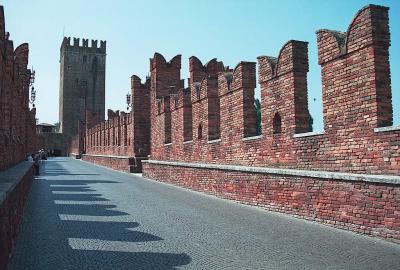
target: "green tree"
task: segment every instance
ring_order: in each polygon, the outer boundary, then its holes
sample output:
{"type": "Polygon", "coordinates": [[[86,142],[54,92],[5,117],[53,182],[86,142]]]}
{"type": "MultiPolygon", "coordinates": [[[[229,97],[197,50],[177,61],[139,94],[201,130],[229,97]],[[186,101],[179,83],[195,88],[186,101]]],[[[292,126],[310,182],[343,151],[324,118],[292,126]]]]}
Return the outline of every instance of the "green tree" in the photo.
{"type": "Polygon", "coordinates": [[[309,132],[313,132],[313,119],[312,115],[308,112],[308,116],[309,120],[308,118],[309,122],[309,132]]]}
{"type": "Polygon", "coordinates": [[[255,99],[254,106],[255,106],[256,116],[256,135],[261,135],[261,104],[259,99],[255,99]]]}

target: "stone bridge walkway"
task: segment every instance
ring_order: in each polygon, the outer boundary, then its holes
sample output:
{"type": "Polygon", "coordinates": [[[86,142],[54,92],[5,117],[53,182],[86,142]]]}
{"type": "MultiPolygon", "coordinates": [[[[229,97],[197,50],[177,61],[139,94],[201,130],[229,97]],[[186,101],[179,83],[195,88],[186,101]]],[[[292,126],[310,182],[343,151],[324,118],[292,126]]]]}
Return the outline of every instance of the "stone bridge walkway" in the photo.
{"type": "Polygon", "coordinates": [[[23,221],[9,269],[188,269],[380,269],[400,269],[400,245],[394,244],[274,213],[238,204],[152,181],[136,176],[116,172],[68,158],[56,158],[46,161],[41,176],[35,179],[24,214],[23,221]]]}

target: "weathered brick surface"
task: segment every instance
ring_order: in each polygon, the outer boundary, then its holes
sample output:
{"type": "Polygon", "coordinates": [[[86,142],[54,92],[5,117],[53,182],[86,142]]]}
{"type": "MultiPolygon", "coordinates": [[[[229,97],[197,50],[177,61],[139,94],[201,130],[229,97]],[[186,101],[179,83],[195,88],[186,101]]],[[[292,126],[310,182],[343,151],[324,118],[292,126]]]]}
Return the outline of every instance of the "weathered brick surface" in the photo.
{"type": "MultiPolygon", "coordinates": [[[[381,174],[400,174],[399,129],[385,132],[375,132],[374,128],[392,125],[392,113],[388,51],[390,40],[388,25],[387,8],[371,5],[359,11],[346,33],[324,30],[317,31],[319,56],[322,72],[323,97],[325,133],[313,136],[298,137],[294,134],[308,132],[310,128],[307,100],[307,77],[308,67],[307,42],[289,41],[282,48],[277,58],[265,56],[258,57],[259,82],[261,87],[262,123],[262,137],[249,140],[242,139],[255,135],[255,114],[253,105],[255,83],[255,65],[250,62],[240,62],[233,71],[218,63],[211,74],[207,73],[207,66],[203,66],[197,58],[193,57],[189,60],[191,76],[188,89],[180,89],[179,93],[191,93],[191,103],[187,102],[185,106],[165,106],[165,100],[174,101],[176,86],[180,84],[178,57],[174,57],[168,64],[158,53],[153,57],[159,61],[152,60],[151,85],[152,108],[151,155],[152,159],[264,166],[381,174]],[[183,143],[185,125],[181,115],[192,116],[192,142],[183,143]],[[161,68],[154,68],[154,62],[160,62],[161,68]],[[168,128],[170,115],[172,129],[168,128]],[[165,136],[171,136],[171,140],[166,140],[165,136]],[[218,138],[222,140],[207,143],[218,138]],[[217,85],[215,78],[218,74],[217,85]]],[[[188,135],[185,141],[191,141],[188,135]]]]}
{"type": "Polygon", "coordinates": [[[10,254],[14,246],[25,203],[27,199],[31,186],[34,172],[32,164],[19,164],[18,167],[13,168],[0,172],[0,251],[0,269],[6,269],[10,254]],[[9,173],[12,177],[7,177],[9,173]]]}
{"type": "Polygon", "coordinates": [[[108,110],[108,121],[102,122],[93,116],[88,118],[86,125],[83,129],[85,133],[85,139],[81,147],[81,152],[89,154],[118,155],[116,156],[134,156],[145,157],[149,154],[150,148],[150,94],[148,89],[149,81],[146,81],[144,85],[137,76],[132,76],[131,80],[132,110],[130,113],[108,110]],[[94,123],[90,120],[94,119],[94,123]]]}
{"type": "Polygon", "coordinates": [[[15,241],[25,202],[29,192],[33,177],[33,166],[29,163],[21,163],[27,155],[32,153],[37,150],[38,142],[36,131],[35,109],[29,110],[29,86],[31,71],[27,69],[29,49],[27,42],[14,49],[13,43],[10,39],[10,34],[5,31],[5,24],[4,11],[2,6],[0,6],[0,56],[0,269],[5,269],[15,241]]]}
{"type": "Polygon", "coordinates": [[[255,76],[255,64],[251,62],[240,62],[233,71],[215,59],[204,65],[195,56],[189,59],[190,78],[188,88],[184,89],[180,78],[181,58],[179,54],[168,62],[157,52],[150,61],[150,78],[142,85],[138,77],[132,76],[133,113],[128,116],[123,113],[111,113],[108,121],[93,125],[88,124],[86,138],[81,145],[81,152],[115,155],[127,155],[144,156],[151,153],[153,159],[247,165],[382,174],[400,174],[399,128],[384,132],[375,132],[374,128],[392,125],[392,112],[388,50],[390,43],[387,8],[370,4],[359,11],[345,33],[321,29],[317,32],[319,59],[322,70],[322,85],[325,132],[314,136],[294,136],[310,130],[309,115],[307,101],[307,78],[308,66],[307,43],[293,40],[286,43],[277,57],[262,56],[258,57],[259,82],[261,90],[262,137],[251,138],[255,133],[254,89],[256,85],[255,76]]]}
{"type": "Polygon", "coordinates": [[[117,170],[126,171],[141,171],[141,160],[148,157],[150,150],[150,104],[149,79],[142,85],[140,78],[136,76],[131,76],[132,111],[128,113],[116,111],[108,110],[108,120],[102,122],[101,115],[86,111],[86,123],[79,121],[79,135],[72,137],[69,147],[69,153],[78,154],[80,155],[85,154],[83,159],[97,164],[110,167],[117,170]]]}
{"type": "Polygon", "coordinates": [[[97,164],[103,166],[111,168],[119,171],[137,173],[142,171],[142,165],[141,161],[147,158],[133,157],[116,156],[104,155],[96,155],[84,154],[81,156],[82,160],[97,164]]]}
{"type": "Polygon", "coordinates": [[[302,218],[315,221],[339,228],[383,238],[394,241],[400,242],[400,187],[396,185],[360,182],[343,181],[306,177],[301,177],[218,170],[182,167],[143,163],[144,176],[164,182],[170,183],[247,204],[259,206],[269,210],[286,213],[302,218]]]}
{"type": "MultiPolygon", "coordinates": [[[[178,64],[175,57],[175,69],[170,65],[163,69],[152,69],[151,78],[152,115],[151,136],[151,159],[190,162],[304,169],[372,174],[400,175],[400,128],[392,128],[384,132],[373,129],[392,126],[392,112],[388,50],[390,43],[387,8],[370,4],[359,11],[345,33],[321,29],[317,34],[319,61],[322,71],[322,82],[324,133],[305,136],[298,135],[310,131],[309,115],[307,101],[308,43],[299,41],[288,41],[282,48],[278,57],[260,56],[258,60],[259,83],[261,90],[262,136],[252,137],[255,133],[255,114],[252,108],[255,85],[255,64],[250,62],[240,62],[234,70],[222,67],[212,74],[207,74],[207,69],[195,56],[189,59],[190,74],[189,88],[177,91],[191,96],[191,100],[186,102],[178,95],[178,106],[165,107],[165,101],[174,96],[176,89],[166,86],[180,84],[178,64]],[[188,133],[184,131],[188,121],[183,121],[183,115],[192,116],[192,138],[183,139],[188,133]],[[172,114],[171,141],[165,144],[167,114],[172,114]],[[219,118],[219,135],[209,131],[215,128],[215,123],[209,120],[214,111],[219,118]],[[220,102],[210,103],[211,98],[216,98],[220,102]],[[164,79],[169,83],[155,83],[164,79]],[[210,93],[217,93],[216,97],[210,93]]],[[[246,203],[252,204],[358,232],[398,241],[400,237],[399,210],[400,212],[399,185],[348,182],[302,177],[261,174],[181,167],[145,163],[143,169],[144,175],[149,177],[246,203]]]]}
{"type": "Polygon", "coordinates": [[[13,42],[9,39],[10,35],[5,30],[4,10],[0,5],[0,50],[2,53],[0,56],[0,170],[3,170],[16,164],[23,160],[27,154],[31,153],[37,149],[36,124],[35,117],[36,109],[29,110],[29,84],[31,72],[28,68],[27,70],[29,49],[27,43],[22,44],[14,50],[13,42]]]}
{"type": "MultiPolygon", "coordinates": [[[[143,115],[126,116],[111,112],[108,120],[86,130],[86,138],[81,148],[84,152],[111,155],[138,155],[137,145],[149,145],[144,153],[153,159],[199,163],[291,168],[309,170],[396,175],[400,175],[400,128],[393,127],[384,131],[374,129],[392,126],[392,107],[388,51],[390,44],[387,7],[368,5],[358,12],[346,32],[317,30],[318,60],[321,66],[324,127],[324,134],[304,134],[311,130],[307,99],[308,42],[291,40],[284,44],[277,57],[261,56],[257,59],[261,94],[262,136],[256,136],[256,113],[253,105],[256,82],[256,62],[240,62],[233,70],[214,59],[204,65],[195,56],[189,59],[190,78],[188,87],[184,88],[180,76],[181,56],[177,55],[168,62],[157,52],[150,60],[150,77],[143,86],[135,75],[132,82],[134,109],[144,103],[143,115]],[[146,95],[136,94],[135,89],[143,89],[146,95]],[[138,119],[142,119],[142,125],[134,123],[138,119]],[[127,145],[119,145],[119,141],[127,141],[127,145]],[[128,135],[124,136],[124,130],[128,130],[128,135]]],[[[258,199],[265,208],[292,214],[356,231],[388,238],[399,239],[399,224],[394,221],[400,209],[397,186],[345,182],[303,178],[184,168],[170,168],[165,166],[145,164],[144,173],[148,176],[205,191],[215,188],[217,194],[243,202],[257,204],[258,199]],[[378,198],[376,204],[373,194],[377,191],[385,196],[378,198]]]]}

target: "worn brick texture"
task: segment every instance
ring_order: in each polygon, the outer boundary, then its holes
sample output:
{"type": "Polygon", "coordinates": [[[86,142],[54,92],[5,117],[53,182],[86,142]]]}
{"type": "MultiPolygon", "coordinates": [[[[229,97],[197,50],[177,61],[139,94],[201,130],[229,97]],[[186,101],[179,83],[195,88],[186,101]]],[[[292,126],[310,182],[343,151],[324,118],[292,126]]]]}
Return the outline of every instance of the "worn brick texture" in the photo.
{"type": "MultiPolygon", "coordinates": [[[[116,112],[109,112],[109,120],[86,126],[84,140],[80,147],[82,152],[110,155],[140,156],[137,146],[146,145],[144,153],[154,160],[179,161],[199,163],[271,167],[354,173],[400,175],[400,128],[392,127],[393,118],[389,59],[390,35],[388,21],[388,8],[369,4],[357,13],[346,31],[317,30],[318,61],[321,66],[324,128],[324,133],[307,133],[311,130],[307,91],[308,55],[308,42],[291,40],[284,44],[277,57],[258,56],[257,63],[241,61],[233,70],[214,58],[204,65],[194,56],[189,59],[189,76],[187,89],[180,77],[181,56],[177,55],[168,61],[158,52],[150,60],[150,76],[143,85],[138,77],[132,76],[133,109],[129,116],[116,112]],[[256,134],[256,112],[254,106],[254,92],[256,85],[256,69],[261,92],[262,135],[256,134]],[[141,107],[142,116],[138,116],[136,109],[141,107]],[[135,124],[140,118],[142,125],[135,124]]],[[[194,169],[187,167],[175,168],[147,163],[142,166],[145,176],[207,192],[211,191],[220,196],[282,212],[348,229],[389,239],[399,239],[399,187],[395,184],[376,184],[360,182],[348,182],[301,177],[232,172],[221,170],[194,169]]]]}
{"type": "MultiPolygon", "coordinates": [[[[15,244],[19,226],[22,220],[23,209],[27,199],[32,183],[34,172],[33,166],[30,166],[29,170],[18,180],[18,182],[14,188],[6,191],[0,189],[0,192],[4,192],[8,194],[1,203],[0,201],[0,269],[6,269],[9,257],[15,244]]],[[[6,169],[3,173],[7,173],[6,169]]]]}
{"type": "Polygon", "coordinates": [[[144,163],[143,166],[144,176],[160,181],[211,194],[228,199],[251,205],[255,205],[270,210],[290,214],[300,218],[315,221],[339,228],[383,238],[394,241],[400,242],[400,187],[395,185],[359,182],[352,182],[314,178],[240,172],[181,167],[144,163]]]}
{"type": "Polygon", "coordinates": [[[37,150],[38,140],[36,133],[36,121],[35,117],[36,111],[34,107],[31,111],[29,107],[29,87],[31,74],[31,70],[27,69],[28,63],[29,48],[27,43],[22,44],[15,49],[9,33],[5,29],[5,19],[3,6],[0,6],[0,50],[1,52],[0,59],[0,173],[0,268],[5,270],[13,247],[15,243],[19,225],[21,221],[22,213],[32,182],[33,176],[33,166],[31,165],[22,163],[27,154],[31,154],[37,150]],[[20,167],[13,167],[18,164],[26,167],[26,171],[21,174],[20,167]],[[13,170],[14,174],[9,175],[11,167],[13,170]]]}
{"type": "Polygon", "coordinates": [[[189,58],[190,76],[188,89],[175,89],[180,83],[180,56],[174,57],[168,64],[157,52],[151,62],[151,159],[259,166],[265,166],[378,174],[400,174],[400,129],[375,133],[374,128],[392,125],[392,112],[388,50],[390,43],[388,23],[388,8],[371,5],[359,10],[346,33],[324,30],[317,31],[319,60],[322,70],[324,133],[311,136],[295,137],[310,130],[309,115],[307,101],[308,43],[299,41],[289,41],[282,48],[278,57],[260,56],[258,60],[259,81],[261,90],[262,120],[262,137],[255,137],[254,89],[256,85],[255,62],[241,62],[232,70],[225,67],[214,59],[204,66],[196,57],[189,58]],[[190,100],[183,98],[188,95],[192,96],[190,100]]]}
{"type": "Polygon", "coordinates": [[[150,150],[150,95],[148,87],[149,79],[143,85],[137,76],[132,76],[131,81],[132,111],[128,113],[116,111],[108,110],[108,120],[103,122],[99,121],[93,116],[87,117],[84,147],[83,151],[88,154],[98,154],[124,156],[134,156],[147,157],[150,150]]]}
{"type": "Polygon", "coordinates": [[[27,69],[28,61],[29,48],[27,43],[22,44],[15,49],[9,33],[5,29],[5,24],[4,11],[2,6],[0,6],[0,50],[2,53],[0,56],[0,170],[3,170],[16,164],[23,160],[27,154],[34,152],[37,148],[38,142],[36,134],[36,123],[35,116],[36,112],[35,108],[29,109],[29,85],[31,74],[31,70],[27,69]]]}
{"type": "Polygon", "coordinates": [[[83,154],[85,160],[101,165],[110,167],[117,170],[134,172],[141,171],[141,160],[146,159],[150,152],[150,93],[149,88],[150,82],[149,78],[142,84],[140,78],[136,76],[131,76],[131,84],[132,110],[129,112],[124,112],[107,110],[108,119],[102,122],[101,114],[86,111],[86,122],[78,121],[78,135],[73,137],[70,141],[69,148],[69,153],[80,156],[83,154]]]}
{"type": "MultiPolygon", "coordinates": [[[[255,136],[254,90],[256,86],[256,62],[240,62],[233,70],[214,59],[204,66],[195,56],[189,59],[189,88],[175,90],[180,83],[180,55],[167,62],[157,53],[151,61],[151,159],[211,164],[224,164],[372,174],[400,175],[400,128],[392,127],[392,108],[390,74],[388,55],[390,40],[388,21],[388,8],[369,4],[357,13],[346,32],[323,30],[317,31],[318,61],[321,66],[324,127],[324,133],[310,133],[310,121],[307,100],[308,42],[290,40],[284,44],[277,57],[263,56],[258,57],[258,75],[261,92],[262,136],[255,136]],[[385,130],[376,128],[391,127],[385,130]]],[[[259,205],[265,208],[332,225],[341,228],[397,241],[400,239],[400,201],[398,184],[378,184],[362,182],[351,182],[313,178],[181,167],[145,163],[142,170],[145,176],[249,204],[259,205]]]]}
{"type": "Polygon", "coordinates": [[[142,160],[146,158],[123,156],[98,155],[84,154],[81,156],[82,160],[90,162],[99,165],[111,168],[112,169],[125,172],[136,173],[142,172],[142,160]]]}
{"type": "Polygon", "coordinates": [[[150,60],[150,76],[143,85],[137,76],[132,76],[132,88],[133,110],[129,114],[110,111],[108,120],[103,122],[96,117],[87,117],[85,137],[80,147],[81,152],[110,155],[143,156],[150,154],[152,159],[292,168],[378,174],[400,174],[399,128],[377,133],[374,128],[392,126],[392,108],[388,51],[390,44],[387,8],[370,4],[358,12],[346,32],[323,30],[317,31],[319,61],[322,71],[322,84],[324,133],[305,136],[296,136],[310,131],[309,114],[307,100],[308,42],[290,40],[284,44],[277,57],[263,56],[258,57],[259,82],[261,90],[262,136],[256,136],[255,124],[254,91],[256,84],[256,62],[241,62],[233,69],[224,66],[222,62],[213,59],[204,65],[195,56],[189,59],[189,86],[185,89],[180,76],[181,56],[177,55],[168,62],[157,52],[150,60]]]}

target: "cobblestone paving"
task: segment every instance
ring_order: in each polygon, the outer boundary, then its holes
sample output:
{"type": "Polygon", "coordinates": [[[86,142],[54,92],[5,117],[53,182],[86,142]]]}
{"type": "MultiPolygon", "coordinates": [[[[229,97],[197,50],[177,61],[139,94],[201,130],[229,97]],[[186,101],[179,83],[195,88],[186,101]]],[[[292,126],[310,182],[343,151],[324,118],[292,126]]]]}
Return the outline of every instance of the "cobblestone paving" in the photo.
{"type": "Polygon", "coordinates": [[[400,269],[400,245],[340,230],[231,202],[131,175],[116,172],[68,158],[57,158],[46,161],[41,175],[34,182],[23,217],[23,222],[8,269],[196,269],[400,269]]]}

